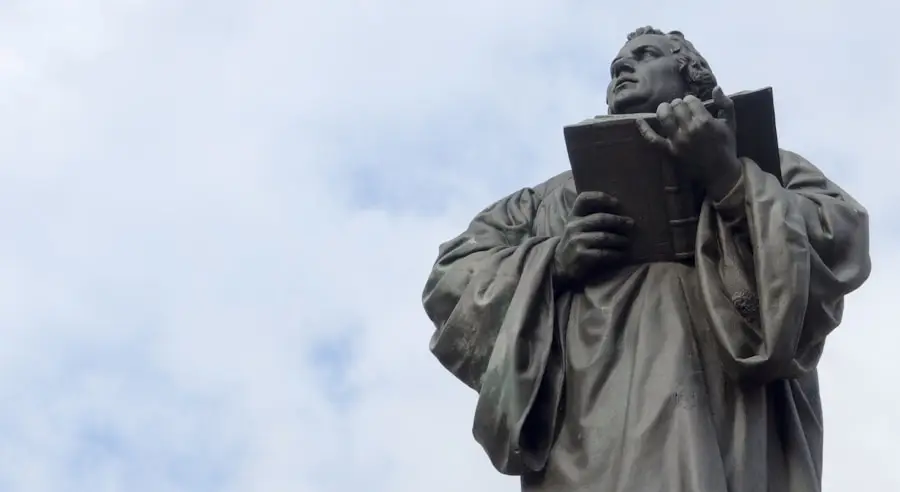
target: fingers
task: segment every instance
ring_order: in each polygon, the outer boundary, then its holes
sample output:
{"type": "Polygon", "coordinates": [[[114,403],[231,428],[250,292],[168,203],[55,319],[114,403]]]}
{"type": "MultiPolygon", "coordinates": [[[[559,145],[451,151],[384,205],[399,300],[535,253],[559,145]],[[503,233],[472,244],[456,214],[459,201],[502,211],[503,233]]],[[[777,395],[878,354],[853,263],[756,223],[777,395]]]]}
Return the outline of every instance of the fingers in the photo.
{"type": "Polygon", "coordinates": [[[690,95],[686,97],[685,96],[683,105],[686,106],[691,113],[694,121],[710,119],[711,115],[700,100],[700,99],[692,95],[690,95]]]}
{"type": "Polygon", "coordinates": [[[586,191],[579,194],[574,202],[571,214],[576,217],[583,217],[600,212],[613,212],[618,210],[619,202],[616,198],[606,193],[593,191],[586,191]]]}
{"type": "Polygon", "coordinates": [[[638,119],[636,121],[638,130],[643,137],[651,144],[666,150],[670,152],[671,148],[670,142],[665,138],[659,135],[649,124],[646,120],[638,119]]]}
{"type": "Polygon", "coordinates": [[[610,232],[583,232],[573,237],[573,239],[579,247],[588,250],[609,249],[618,250],[622,250],[628,247],[630,242],[627,236],[610,232]]]}
{"type": "Polygon", "coordinates": [[[736,129],[736,124],[737,124],[733,101],[725,95],[724,91],[717,85],[712,92],[714,102],[719,109],[719,117],[725,120],[732,129],[732,130],[736,129]]]}
{"type": "Polygon", "coordinates": [[[681,99],[674,99],[671,103],[672,110],[680,128],[687,128],[691,123],[694,117],[691,106],[681,99]]]}
{"type": "Polygon", "coordinates": [[[660,123],[663,135],[668,138],[670,138],[676,134],[678,129],[679,123],[677,118],[670,103],[661,103],[657,109],[657,117],[660,123]]]}
{"type": "Polygon", "coordinates": [[[571,222],[570,227],[580,232],[607,232],[621,234],[626,234],[634,227],[634,222],[631,218],[610,213],[603,213],[601,212],[583,216],[571,222]]]}
{"type": "Polygon", "coordinates": [[[623,250],[611,249],[593,249],[582,251],[580,254],[583,261],[591,266],[595,267],[603,265],[620,265],[628,262],[629,260],[627,252],[623,250]]]}

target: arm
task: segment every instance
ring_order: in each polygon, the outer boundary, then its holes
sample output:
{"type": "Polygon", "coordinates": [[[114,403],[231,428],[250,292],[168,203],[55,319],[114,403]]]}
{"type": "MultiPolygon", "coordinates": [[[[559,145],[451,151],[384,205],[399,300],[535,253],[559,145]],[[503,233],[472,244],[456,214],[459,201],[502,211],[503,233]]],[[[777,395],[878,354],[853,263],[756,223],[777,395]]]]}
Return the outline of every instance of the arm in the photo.
{"type": "Polygon", "coordinates": [[[868,216],[864,208],[807,161],[794,153],[782,151],[783,187],[751,161],[744,159],[743,176],[731,193],[713,206],[704,206],[698,238],[697,264],[702,297],[725,370],[735,379],[763,383],[782,378],[796,378],[814,370],[822,352],[826,336],[841,323],[844,296],[858,288],[867,279],[871,267],[868,248],[868,216]]]}
{"type": "Polygon", "coordinates": [[[547,367],[554,364],[551,354],[554,336],[556,301],[552,294],[551,267],[557,238],[533,237],[532,232],[536,210],[542,198],[540,188],[520,191],[492,205],[476,216],[464,232],[440,247],[439,256],[425,286],[423,297],[424,309],[436,327],[430,343],[432,352],[449,371],[479,393],[473,433],[500,472],[519,475],[525,466],[540,467],[549,445],[546,439],[528,447],[533,452],[523,451],[520,437],[526,419],[535,405],[547,405],[555,411],[561,388],[561,373],[547,367]]]}
{"type": "MultiPolygon", "coordinates": [[[[431,340],[431,350],[444,366],[464,383],[476,390],[481,390],[481,381],[500,329],[506,317],[517,315],[510,308],[523,276],[527,276],[524,280],[532,285],[522,285],[537,293],[544,279],[534,277],[526,266],[530,259],[549,260],[549,255],[535,255],[543,258],[533,258],[532,251],[548,239],[531,236],[533,218],[541,199],[534,190],[526,189],[500,200],[477,215],[462,234],[440,246],[438,258],[427,281],[423,295],[423,305],[436,330],[431,340]]],[[[541,299],[524,299],[536,302],[541,299]]]]}

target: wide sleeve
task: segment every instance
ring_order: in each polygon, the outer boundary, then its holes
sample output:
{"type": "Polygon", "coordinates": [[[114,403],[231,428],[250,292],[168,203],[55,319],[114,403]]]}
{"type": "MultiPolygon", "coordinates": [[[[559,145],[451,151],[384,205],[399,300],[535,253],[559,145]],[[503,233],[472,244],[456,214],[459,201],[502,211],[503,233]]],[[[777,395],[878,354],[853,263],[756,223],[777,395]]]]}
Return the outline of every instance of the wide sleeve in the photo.
{"type": "Polygon", "coordinates": [[[473,432],[497,469],[502,473],[519,475],[525,468],[538,469],[542,466],[549,448],[550,433],[543,429],[531,430],[523,438],[522,430],[534,406],[550,406],[550,413],[555,415],[555,405],[559,400],[562,382],[562,370],[547,369],[551,351],[559,342],[554,340],[556,303],[553,293],[551,269],[553,254],[558,238],[533,236],[535,216],[542,197],[534,189],[525,189],[497,202],[477,215],[461,235],[441,245],[438,258],[425,286],[423,297],[424,309],[436,327],[430,343],[431,351],[450,372],[479,393],[473,432]]]}
{"type": "Polygon", "coordinates": [[[784,186],[749,159],[744,159],[743,177],[730,195],[717,204],[705,203],[698,228],[697,265],[701,294],[711,332],[726,372],[736,380],[761,383],[788,378],[797,378],[814,370],[821,356],[826,336],[841,323],[844,296],[858,288],[867,278],[870,272],[868,216],[866,210],[848,194],[826,178],[818,169],[797,154],[781,151],[784,186]]]}

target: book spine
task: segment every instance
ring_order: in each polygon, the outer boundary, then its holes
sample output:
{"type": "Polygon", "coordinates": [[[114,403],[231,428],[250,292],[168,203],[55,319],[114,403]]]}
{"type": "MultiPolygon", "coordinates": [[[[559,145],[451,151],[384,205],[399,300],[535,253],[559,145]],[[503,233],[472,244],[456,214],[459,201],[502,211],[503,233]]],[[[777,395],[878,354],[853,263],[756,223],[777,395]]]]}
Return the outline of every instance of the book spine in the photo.
{"type": "Polygon", "coordinates": [[[687,179],[683,179],[676,171],[673,165],[664,166],[663,175],[666,200],[666,210],[668,218],[669,229],[671,234],[672,256],[675,261],[688,262],[694,260],[697,228],[699,220],[699,208],[694,204],[698,203],[694,188],[687,179]]]}

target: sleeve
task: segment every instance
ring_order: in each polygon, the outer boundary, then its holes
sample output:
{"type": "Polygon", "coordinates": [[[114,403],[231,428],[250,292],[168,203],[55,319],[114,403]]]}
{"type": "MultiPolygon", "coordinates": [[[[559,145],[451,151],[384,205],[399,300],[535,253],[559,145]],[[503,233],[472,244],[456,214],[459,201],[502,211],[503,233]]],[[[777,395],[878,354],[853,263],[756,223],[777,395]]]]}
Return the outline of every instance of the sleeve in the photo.
{"type": "Polygon", "coordinates": [[[561,371],[547,370],[553,347],[559,343],[554,338],[556,305],[560,301],[554,298],[551,274],[552,260],[558,238],[534,237],[532,233],[536,213],[541,197],[533,189],[525,189],[497,202],[477,215],[461,235],[441,245],[438,258],[428,279],[423,294],[424,308],[436,328],[430,343],[431,352],[454,375],[479,393],[473,432],[499,472],[514,475],[521,474],[524,469],[541,467],[549,449],[549,438],[522,437],[522,430],[534,406],[555,405],[561,392],[561,371]],[[533,444],[525,447],[537,450],[522,449],[524,439],[533,444]]]}
{"type": "Polygon", "coordinates": [[[797,154],[781,151],[784,186],[750,160],[744,159],[743,177],[729,195],[716,204],[706,203],[701,214],[697,245],[697,265],[702,301],[706,308],[710,328],[726,372],[735,380],[765,383],[775,380],[796,378],[814,371],[822,352],[826,336],[841,323],[844,297],[861,286],[870,273],[868,216],[866,210],[848,194],[826,178],[818,169],[797,154]]]}

